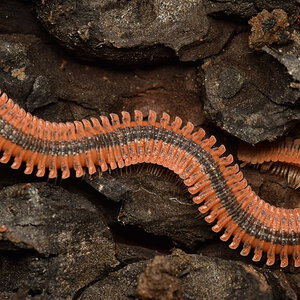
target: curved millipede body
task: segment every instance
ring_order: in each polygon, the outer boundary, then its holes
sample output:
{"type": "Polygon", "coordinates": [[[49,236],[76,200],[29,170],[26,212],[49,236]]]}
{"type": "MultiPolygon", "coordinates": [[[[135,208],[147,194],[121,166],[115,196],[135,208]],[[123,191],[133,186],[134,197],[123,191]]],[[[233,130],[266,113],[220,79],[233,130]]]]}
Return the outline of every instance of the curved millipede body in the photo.
{"type": "Polygon", "coordinates": [[[257,166],[260,170],[264,171],[268,171],[277,175],[287,178],[288,182],[292,188],[296,189],[300,188],[300,139],[284,138],[274,142],[263,142],[253,146],[244,143],[240,144],[237,155],[239,160],[246,164],[257,166]]]}
{"type": "Polygon", "coordinates": [[[189,122],[183,127],[181,118],[176,117],[172,123],[168,114],[164,113],[158,122],[155,111],[150,111],[146,121],[140,111],[135,111],[133,120],[128,112],[122,112],[121,120],[117,114],[110,114],[110,119],[104,116],[87,120],[63,123],[52,123],[33,116],[22,109],[4,94],[0,92],[0,151],[4,151],[0,162],[5,163],[14,158],[12,168],[18,169],[23,161],[26,165],[25,173],[30,174],[36,169],[36,176],[44,176],[47,170],[49,178],[56,178],[60,169],[62,178],[70,177],[70,169],[75,169],[76,178],[82,176],[86,168],[89,174],[95,173],[98,166],[104,172],[109,168],[113,169],[140,163],[148,163],[161,165],[179,175],[191,194],[201,213],[207,213],[205,220],[209,223],[214,223],[212,230],[216,232],[222,231],[221,240],[226,241],[232,238],[229,248],[235,249],[243,243],[242,255],[247,256],[254,249],[253,261],[259,261],[265,252],[267,257],[267,265],[273,265],[277,254],[280,258],[282,268],[287,266],[291,256],[295,266],[300,267],[300,209],[285,209],[271,206],[254,193],[231,156],[224,156],[225,146],[214,147],[216,140],[214,136],[206,138],[203,128],[195,132],[193,124],[189,122]]]}

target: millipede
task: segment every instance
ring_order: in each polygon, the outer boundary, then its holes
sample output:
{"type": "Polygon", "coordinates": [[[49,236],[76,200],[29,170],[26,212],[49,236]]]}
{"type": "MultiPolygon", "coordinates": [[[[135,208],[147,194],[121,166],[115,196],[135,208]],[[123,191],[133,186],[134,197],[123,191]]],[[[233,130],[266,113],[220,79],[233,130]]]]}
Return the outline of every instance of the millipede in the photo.
{"type": "Polygon", "coordinates": [[[258,167],[261,171],[265,172],[269,171],[269,172],[280,176],[286,178],[289,184],[292,188],[296,189],[300,188],[300,166],[299,162],[300,152],[300,139],[283,138],[273,142],[263,142],[258,144],[254,146],[251,146],[245,143],[241,143],[238,149],[237,156],[240,161],[242,161],[244,165],[249,164],[258,167]]]}
{"type": "MultiPolygon", "coordinates": [[[[225,155],[225,145],[215,146],[217,139],[213,136],[207,137],[204,129],[194,130],[194,125],[188,121],[183,127],[181,118],[177,117],[171,122],[170,116],[164,112],[158,122],[156,112],[150,110],[146,120],[140,111],[136,110],[133,117],[127,112],[122,112],[120,117],[115,113],[110,114],[110,118],[103,116],[86,120],[62,123],[49,122],[32,115],[13,102],[4,92],[0,92],[0,149],[3,153],[0,162],[7,163],[13,158],[12,169],[18,169],[23,162],[25,166],[25,174],[31,174],[36,169],[35,176],[42,177],[46,175],[50,178],[55,178],[60,174],[63,179],[70,177],[73,168],[76,177],[82,177],[86,169],[89,174],[94,174],[99,167],[102,172],[141,163],[156,164],[168,169],[178,175],[186,186],[200,212],[205,215],[205,220],[209,223],[213,223],[212,230],[216,232],[222,232],[220,238],[223,242],[231,239],[230,248],[235,249],[242,245],[241,255],[246,256],[253,250],[253,261],[259,261],[266,255],[266,265],[273,265],[279,256],[281,267],[286,267],[292,258],[295,267],[300,267],[300,208],[288,209],[273,206],[259,197],[248,184],[237,164],[235,164],[232,155],[225,155]]],[[[300,155],[282,155],[296,164],[300,164],[300,155]]],[[[276,159],[280,160],[280,154],[276,159]]]]}

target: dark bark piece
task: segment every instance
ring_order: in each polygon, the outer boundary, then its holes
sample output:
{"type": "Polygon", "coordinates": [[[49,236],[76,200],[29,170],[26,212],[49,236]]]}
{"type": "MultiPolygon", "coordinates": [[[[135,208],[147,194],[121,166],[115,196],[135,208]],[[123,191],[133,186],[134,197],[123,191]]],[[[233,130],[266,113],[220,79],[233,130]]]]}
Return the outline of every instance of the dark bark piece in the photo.
{"type": "Polygon", "coordinates": [[[7,34],[12,34],[17,32],[23,34],[29,34],[42,35],[43,31],[38,21],[34,18],[32,13],[33,7],[32,3],[29,1],[7,0],[2,0],[0,6],[0,20],[1,18],[0,27],[0,34],[4,33],[7,34]]]}
{"type": "Polygon", "coordinates": [[[96,299],[115,300],[124,300],[135,299],[136,291],[137,280],[138,276],[143,270],[145,266],[145,261],[140,262],[132,263],[119,270],[112,272],[102,279],[88,287],[82,292],[78,299],[79,300],[92,300],[96,299]]]}
{"type": "Polygon", "coordinates": [[[84,176],[84,180],[94,188],[102,194],[106,196],[107,198],[116,202],[120,202],[127,198],[130,193],[130,188],[125,185],[113,176],[109,174],[105,174],[101,175],[97,174],[97,175],[90,177],[92,176],[86,175],[84,176]]]}
{"type": "MultiPolygon", "coordinates": [[[[266,46],[262,48],[262,50],[269,54],[279,61],[281,64],[285,66],[290,76],[291,75],[295,81],[291,82],[290,85],[291,88],[295,88],[297,92],[298,91],[300,90],[300,59],[299,61],[300,55],[300,38],[299,41],[291,45],[273,48],[267,47],[266,46]]],[[[300,30],[298,33],[300,37],[300,30]]]]}
{"type": "Polygon", "coordinates": [[[201,92],[197,86],[196,73],[196,66],[164,66],[149,70],[136,69],[119,71],[105,67],[87,66],[60,54],[58,50],[53,47],[47,47],[42,40],[33,35],[10,35],[2,34],[0,38],[0,83],[1,89],[9,93],[11,98],[22,107],[46,120],[60,122],[86,118],[126,110],[132,113],[135,109],[139,109],[147,116],[149,109],[155,109],[159,114],[166,110],[172,115],[177,115],[183,118],[189,114],[189,120],[200,126],[203,121],[202,111],[199,102],[199,96],[201,92]]]}
{"type": "Polygon", "coordinates": [[[145,164],[138,170],[126,171],[122,170],[122,175],[118,174],[114,172],[110,175],[103,174],[100,178],[96,177],[90,181],[91,185],[107,197],[115,201],[122,201],[122,205],[118,217],[119,222],[124,225],[136,226],[149,233],[159,236],[168,237],[177,244],[193,249],[199,242],[203,242],[206,239],[211,239],[214,235],[199,214],[196,207],[186,192],[186,188],[176,176],[166,169],[145,164]],[[106,185],[107,178],[110,179],[109,186],[106,185]],[[116,195],[115,191],[120,191],[120,195],[116,195]]]}
{"type": "Polygon", "coordinates": [[[205,0],[205,6],[208,13],[210,15],[218,17],[229,17],[241,19],[248,19],[252,17],[257,14],[264,9],[271,11],[271,10],[275,9],[280,8],[287,12],[290,18],[295,18],[299,13],[299,2],[296,0],[287,1],[283,0],[246,0],[248,1],[240,0],[205,0]]]}
{"type": "Polygon", "coordinates": [[[140,299],[161,299],[184,300],[184,294],[181,285],[180,275],[188,265],[189,259],[188,255],[183,254],[185,253],[178,252],[179,256],[157,256],[150,262],[147,265],[143,272],[139,275],[137,289],[137,293],[140,299]]]}
{"type": "Polygon", "coordinates": [[[1,264],[3,267],[0,271],[0,294],[4,295],[9,292],[27,287],[33,291],[39,291],[40,294],[51,295],[52,299],[60,299],[74,296],[75,292],[105,272],[118,265],[111,236],[100,212],[84,198],[70,193],[52,185],[40,184],[17,185],[1,190],[0,215],[0,222],[2,230],[0,230],[1,264]]]}
{"type": "Polygon", "coordinates": [[[116,299],[124,300],[129,299],[162,299],[166,300],[185,299],[259,299],[280,299],[282,296],[286,299],[294,300],[298,298],[289,285],[286,285],[286,276],[282,274],[273,275],[271,271],[265,271],[246,264],[198,255],[193,255],[187,254],[180,250],[175,250],[171,255],[165,256],[156,256],[154,259],[131,264],[120,270],[111,273],[104,279],[103,279],[84,290],[79,298],[80,300],[99,299],[105,299],[109,300],[116,299]],[[119,283],[116,287],[115,281],[119,283]]]}
{"type": "Polygon", "coordinates": [[[37,14],[39,19],[50,34],[64,47],[84,59],[102,60],[122,64],[138,64],[173,60],[177,57],[183,61],[192,61],[216,54],[220,51],[232,33],[235,25],[222,21],[218,22],[207,17],[202,0],[192,1],[171,0],[159,1],[155,0],[147,1],[117,1],[109,0],[98,2],[83,1],[77,2],[63,2],[55,0],[42,2],[37,5],[37,14]]]}
{"type": "Polygon", "coordinates": [[[132,264],[132,263],[144,260],[151,259],[155,256],[160,254],[160,252],[156,250],[154,250],[150,248],[145,248],[140,246],[127,244],[120,243],[116,243],[116,256],[120,263],[125,265],[126,264],[132,264]]]}
{"type": "Polygon", "coordinates": [[[255,144],[263,140],[273,140],[277,137],[282,135],[292,128],[300,118],[300,110],[291,106],[297,103],[300,94],[298,90],[290,87],[291,80],[284,67],[269,56],[265,54],[251,52],[248,47],[247,37],[247,33],[242,33],[235,36],[226,50],[216,58],[206,60],[202,67],[204,71],[207,98],[205,102],[205,110],[208,116],[223,129],[235,136],[249,143],[255,144]]]}
{"type": "Polygon", "coordinates": [[[292,19],[289,24],[287,13],[281,9],[276,9],[271,12],[264,10],[249,20],[249,24],[252,26],[251,30],[251,34],[249,37],[249,46],[255,49],[264,51],[272,56],[285,66],[288,72],[296,82],[291,82],[290,86],[299,90],[300,86],[299,82],[300,80],[300,59],[299,61],[300,53],[300,25],[298,19],[292,19]]]}

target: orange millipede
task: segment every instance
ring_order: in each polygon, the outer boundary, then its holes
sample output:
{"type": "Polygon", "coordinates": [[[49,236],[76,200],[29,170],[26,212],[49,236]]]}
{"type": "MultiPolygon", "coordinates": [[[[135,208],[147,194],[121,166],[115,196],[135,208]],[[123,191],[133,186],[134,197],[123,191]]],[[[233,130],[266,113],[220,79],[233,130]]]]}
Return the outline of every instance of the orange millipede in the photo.
{"type": "MultiPolygon", "coordinates": [[[[222,231],[221,240],[226,241],[233,237],[229,247],[235,249],[242,243],[241,255],[246,256],[254,249],[253,261],[260,261],[265,252],[267,257],[266,265],[273,265],[278,255],[281,267],[287,267],[291,255],[296,267],[300,267],[300,209],[287,209],[275,207],[267,203],[254,193],[244,177],[237,164],[233,164],[233,155],[224,156],[225,146],[214,147],[216,140],[214,136],[206,138],[203,128],[195,132],[193,124],[189,122],[182,128],[182,120],[177,116],[172,123],[168,114],[164,113],[158,122],[155,111],[149,111],[148,119],[144,120],[143,114],[139,111],[135,111],[133,120],[128,112],[122,112],[121,121],[117,114],[110,114],[110,120],[104,116],[87,120],[62,123],[52,123],[38,118],[26,112],[1,92],[0,97],[0,151],[4,151],[0,162],[7,163],[13,158],[12,168],[18,169],[23,161],[26,165],[25,173],[30,174],[36,169],[36,176],[41,177],[48,173],[49,178],[56,178],[60,169],[62,178],[69,178],[70,169],[74,169],[76,177],[84,176],[84,168],[91,174],[95,173],[98,166],[103,173],[109,169],[122,168],[133,164],[144,163],[158,164],[177,173],[193,196],[193,201],[199,205],[199,212],[206,213],[205,220],[209,223],[215,223],[211,230],[218,232],[222,231]]],[[[300,157],[297,153],[293,158],[293,163],[300,164],[300,157]]]]}
{"type": "Polygon", "coordinates": [[[244,143],[240,144],[237,156],[239,160],[246,164],[254,165],[258,167],[263,171],[269,171],[274,174],[287,178],[288,182],[292,188],[296,189],[300,188],[300,166],[299,162],[300,152],[300,139],[283,138],[273,142],[263,142],[253,146],[248,145],[244,143]]]}

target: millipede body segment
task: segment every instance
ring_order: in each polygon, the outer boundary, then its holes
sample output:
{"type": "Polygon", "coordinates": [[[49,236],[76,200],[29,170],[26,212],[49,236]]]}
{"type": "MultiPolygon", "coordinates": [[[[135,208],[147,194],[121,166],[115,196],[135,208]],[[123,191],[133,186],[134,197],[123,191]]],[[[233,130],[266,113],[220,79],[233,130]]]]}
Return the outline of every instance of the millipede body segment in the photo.
{"type": "Polygon", "coordinates": [[[248,164],[253,165],[259,167],[263,171],[270,171],[270,172],[281,176],[287,178],[288,182],[290,186],[296,189],[300,188],[300,139],[284,138],[274,142],[262,142],[257,145],[253,146],[243,143],[239,146],[238,153],[238,159],[242,161],[244,164],[248,164]]]}
{"type": "Polygon", "coordinates": [[[109,168],[114,169],[140,163],[158,164],[173,171],[181,178],[191,194],[201,213],[207,213],[205,220],[209,223],[214,223],[212,230],[216,232],[222,231],[221,240],[226,241],[232,238],[229,248],[235,249],[242,243],[241,255],[246,256],[254,249],[253,261],[260,261],[265,252],[267,257],[266,265],[273,265],[278,254],[283,268],[288,265],[290,255],[296,267],[300,267],[300,209],[285,209],[271,206],[254,193],[243,176],[237,164],[233,164],[233,155],[224,156],[225,146],[214,147],[216,140],[214,136],[206,138],[203,128],[195,132],[193,124],[189,122],[183,127],[181,118],[176,117],[172,123],[168,114],[164,113],[158,122],[155,111],[150,111],[146,121],[140,111],[135,111],[133,120],[128,112],[122,112],[121,121],[117,114],[110,114],[110,120],[104,116],[87,120],[62,123],[52,123],[28,114],[4,94],[0,92],[0,150],[4,152],[0,162],[7,163],[13,158],[12,169],[18,169],[24,161],[26,165],[25,173],[30,174],[36,169],[36,176],[42,177],[48,172],[49,178],[56,178],[60,169],[62,178],[69,178],[72,167],[75,171],[76,177],[81,177],[87,168],[89,174],[95,173],[98,166],[104,173],[109,168]]]}

